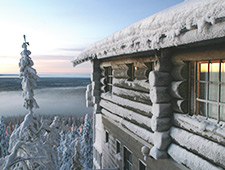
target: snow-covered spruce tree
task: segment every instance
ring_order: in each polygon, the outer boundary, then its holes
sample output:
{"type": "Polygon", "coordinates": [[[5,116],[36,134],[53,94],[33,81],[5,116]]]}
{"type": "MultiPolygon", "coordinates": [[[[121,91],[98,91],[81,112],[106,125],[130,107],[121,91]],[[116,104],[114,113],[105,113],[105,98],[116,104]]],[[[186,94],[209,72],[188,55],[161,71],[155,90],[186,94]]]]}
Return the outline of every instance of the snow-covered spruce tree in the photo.
{"type": "Polygon", "coordinates": [[[70,131],[68,131],[65,135],[64,137],[63,135],[64,138],[65,139],[60,142],[60,146],[58,148],[58,153],[60,157],[59,160],[60,160],[59,163],[60,170],[69,170],[71,166],[73,153],[74,153],[74,145],[73,147],[71,143],[72,143],[71,138],[70,131]]]}
{"type": "MultiPolygon", "coordinates": [[[[43,137],[43,133],[39,133],[43,130],[49,133],[54,133],[54,129],[55,125],[48,126],[47,121],[42,121],[38,115],[33,113],[33,108],[38,108],[37,102],[34,98],[34,94],[33,89],[39,79],[37,75],[36,71],[33,67],[32,69],[33,63],[32,59],[28,56],[32,53],[26,48],[29,44],[24,36],[25,41],[21,47],[25,49],[21,53],[21,57],[19,65],[20,69],[20,76],[23,80],[22,81],[22,85],[24,102],[24,106],[28,112],[24,118],[24,120],[19,127],[14,130],[10,138],[9,147],[9,155],[4,158],[5,159],[0,159],[1,164],[0,165],[0,170],[26,170],[30,169],[35,170],[39,170],[43,169],[48,170],[57,170],[57,161],[54,156],[54,152],[51,141],[48,137],[43,137]],[[44,141],[41,139],[47,139],[44,141]]],[[[49,136],[54,136],[53,134],[49,136]]]]}
{"type": "Polygon", "coordinates": [[[70,170],[82,170],[83,168],[82,161],[81,163],[82,158],[81,151],[80,143],[80,139],[78,136],[75,140],[74,150],[74,154],[72,158],[72,164],[70,170]]]}
{"type": "Polygon", "coordinates": [[[6,133],[6,130],[4,121],[4,117],[2,116],[0,116],[0,158],[5,157],[7,154],[8,156],[8,148],[9,142],[8,137],[6,133]]]}
{"type": "Polygon", "coordinates": [[[81,141],[82,143],[82,150],[81,150],[83,154],[83,165],[85,169],[92,168],[93,166],[93,133],[92,124],[91,122],[88,114],[86,114],[83,127],[83,133],[81,141]]]}

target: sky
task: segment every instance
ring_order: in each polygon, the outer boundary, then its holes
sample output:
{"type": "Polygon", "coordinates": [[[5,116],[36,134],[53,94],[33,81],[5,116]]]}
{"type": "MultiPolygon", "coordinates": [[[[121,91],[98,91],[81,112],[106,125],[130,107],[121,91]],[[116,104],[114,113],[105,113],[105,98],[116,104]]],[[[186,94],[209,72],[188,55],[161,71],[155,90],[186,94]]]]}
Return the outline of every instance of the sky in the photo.
{"type": "Polygon", "coordinates": [[[77,56],[80,52],[95,42],[103,39],[117,31],[118,31],[136,22],[162,10],[175,5],[183,1],[184,0],[97,0],[18,0],[0,0],[0,74],[17,74],[19,71],[18,65],[20,57],[20,52],[23,50],[21,46],[23,42],[23,36],[25,33],[27,41],[31,44],[27,47],[31,52],[31,56],[35,64],[34,67],[39,74],[71,76],[76,75],[89,75],[91,72],[91,63],[87,62],[79,65],[74,68],[71,64],[70,59],[77,56]]]}

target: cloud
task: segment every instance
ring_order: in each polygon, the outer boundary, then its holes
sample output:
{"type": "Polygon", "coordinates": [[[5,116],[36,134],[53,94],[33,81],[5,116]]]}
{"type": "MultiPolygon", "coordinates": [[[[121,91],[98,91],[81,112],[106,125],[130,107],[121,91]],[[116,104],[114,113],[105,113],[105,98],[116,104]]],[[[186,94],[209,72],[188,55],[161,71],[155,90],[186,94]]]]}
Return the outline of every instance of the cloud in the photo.
{"type": "Polygon", "coordinates": [[[33,54],[32,59],[45,60],[68,60],[69,63],[71,56],[59,55],[34,55],[33,54]]]}
{"type": "Polygon", "coordinates": [[[58,48],[57,50],[65,51],[72,52],[81,52],[86,48],[58,48]]]}

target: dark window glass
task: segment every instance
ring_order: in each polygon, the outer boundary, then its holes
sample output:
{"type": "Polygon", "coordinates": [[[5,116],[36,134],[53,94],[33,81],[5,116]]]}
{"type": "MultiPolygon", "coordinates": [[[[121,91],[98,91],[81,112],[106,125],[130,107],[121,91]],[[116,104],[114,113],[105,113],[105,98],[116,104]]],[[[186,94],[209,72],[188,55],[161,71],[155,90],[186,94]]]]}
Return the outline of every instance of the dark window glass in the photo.
{"type": "Polygon", "coordinates": [[[139,170],[147,170],[146,166],[144,165],[142,161],[139,161],[139,170]]]}
{"type": "Polygon", "coordinates": [[[130,151],[125,147],[124,148],[124,170],[132,170],[133,168],[133,157],[130,151]]]}

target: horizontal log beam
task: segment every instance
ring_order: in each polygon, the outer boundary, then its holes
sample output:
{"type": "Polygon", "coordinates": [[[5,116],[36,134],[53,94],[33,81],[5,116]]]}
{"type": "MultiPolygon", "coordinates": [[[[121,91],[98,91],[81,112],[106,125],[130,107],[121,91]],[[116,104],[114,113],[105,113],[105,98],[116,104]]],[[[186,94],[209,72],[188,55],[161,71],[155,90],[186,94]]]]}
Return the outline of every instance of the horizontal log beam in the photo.
{"type": "Polygon", "coordinates": [[[113,86],[112,90],[113,94],[117,94],[116,95],[130,99],[134,101],[143,102],[141,103],[151,104],[150,98],[149,97],[149,93],[140,92],[132,90],[127,89],[114,86],[113,86]]]}
{"type": "Polygon", "coordinates": [[[217,142],[220,143],[225,146],[225,127],[222,128],[219,124],[215,123],[207,123],[207,120],[206,122],[205,118],[198,116],[199,117],[194,116],[184,115],[185,114],[174,113],[173,122],[174,125],[187,130],[193,132],[217,142]],[[202,128],[203,127],[205,128],[202,128]]]}
{"type": "Polygon", "coordinates": [[[136,125],[131,122],[128,121],[116,115],[111,113],[108,111],[104,109],[102,109],[102,114],[104,114],[104,115],[112,120],[113,120],[122,125],[125,127],[135,135],[148,142],[149,143],[153,144],[153,133],[148,130],[146,130],[146,129],[136,125]]]}
{"type": "Polygon", "coordinates": [[[222,170],[222,168],[220,168],[212,164],[198,156],[175,144],[171,144],[169,148],[168,149],[168,153],[171,157],[172,159],[181,164],[191,169],[202,170],[222,170]]]}
{"type": "Polygon", "coordinates": [[[130,101],[132,100],[127,99],[114,95],[110,96],[106,94],[101,94],[101,98],[102,98],[106,100],[121,106],[125,108],[131,108],[131,109],[143,112],[145,112],[146,115],[150,116],[152,115],[151,110],[152,112],[152,106],[138,102],[130,101]]]}
{"type": "Polygon", "coordinates": [[[221,165],[225,167],[225,147],[200,136],[194,134],[179,128],[172,127],[170,131],[170,135],[173,140],[180,145],[184,147],[189,150],[193,151],[197,153],[203,157],[208,159],[221,166],[221,165]]]}
{"type": "Polygon", "coordinates": [[[142,91],[148,93],[149,91],[149,83],[146,82],[146,80],[135,80],[131,82],[132,81],[127,81],[127,79],[121,79],[113,78],[113,85],[119,87],[127,88],[128,89],[142,91]]]}
{"type": "Polygon", "coordinates": [[[133,122],[135,122],[140,125],[144,125],[150,129],[151,129],[151,118],[147,117],[133,111],[126,109],[111,102],[107,101],[103,99],[100,102],[100,106],[108,110],[114,114],[120,116],[122,118],[124,118],[133,122]]]}

